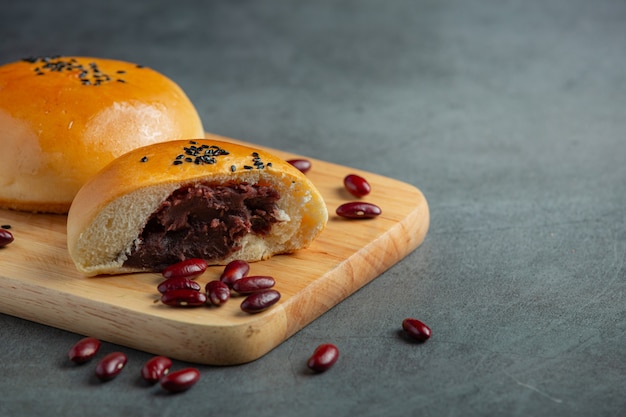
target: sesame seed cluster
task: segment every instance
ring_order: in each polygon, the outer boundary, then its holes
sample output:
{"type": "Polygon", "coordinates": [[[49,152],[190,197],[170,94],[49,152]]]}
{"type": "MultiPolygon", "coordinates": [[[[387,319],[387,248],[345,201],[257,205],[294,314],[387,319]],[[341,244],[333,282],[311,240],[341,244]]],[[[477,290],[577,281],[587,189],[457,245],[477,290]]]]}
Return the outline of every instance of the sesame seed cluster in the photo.
{"type": "MultiPolygon", "coordinates": [[[[66,58],[57,55],[55,56],[41,56],[24,58],[23,61],[33,64],[33,70],[37,76],[42,76],[48,73],[57,73],[74,71],[78,73],[78,79],[82,85],[89,86],[98,86],[104,83],[113,82],[125,83],[126,81],[122,76],[127,72],[124,70],[119,70],[115,71],[114,75],[110,75],[102,71],[96,62],[92,62],[87,65],[80,64],[75,58],[66,58]]],[[[137,68],[144,68],[140,65],[136,65],[137,68]]]]}
{"type": "MultiPolygon", "coordinates": [[[[206,164],[211,165],[216,163],[218,158],[221,156],[230,154],[230,152],[216,145],[210,145],[204,144],[200,145],[195,141],[189,141],[189,146],[183,147],[183,152],[177,155],[172,162],[173,165],[181,165],[187,163],[191,163],[197,165],[201,165],[206,164]]],[[[261,169],[272,166],[271,162],[265,164],[262,160],[258,152],[252,152],[251,157],[251,165],[244,164],[242,168],[246,170],[261,169]]],[[[237,166],[232,164],[230,168],[233,173],[237,170],[237,166]]],[[[140,160],[140,162],[147,162],[149,157],[143,156],[140,160]]]]}
{"type": "Polygon", "coordinates": [[[175,165],[179,165],[185,163],[193,163],[197,165],[202,164],[213,164],[217,162],[217,157],[224,155],[229,155],[229,152],[215,145],[208,145],[204,144],[200,146],[196,146],[198,142],[190,141],[190,146],[183,148],[184,152],[185,153],[177,155],[173,163],[175,165]]]}

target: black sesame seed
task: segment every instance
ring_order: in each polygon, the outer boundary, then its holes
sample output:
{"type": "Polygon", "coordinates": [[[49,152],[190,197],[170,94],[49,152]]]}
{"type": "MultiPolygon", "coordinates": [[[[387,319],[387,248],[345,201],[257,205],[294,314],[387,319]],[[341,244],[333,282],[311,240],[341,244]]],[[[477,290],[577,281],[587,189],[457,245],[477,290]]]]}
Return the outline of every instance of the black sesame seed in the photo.
{"type": "Polygon", "coordinates": [[[268,167],[272,167],[272,163],[271,162],[266,165],[268,167]]]}
{"type": "Polygon", "coordinates": [[[176,159],[178,160],[184,158],[184,155],[181,154],[177,156],[176,159]]]}
{"type": "Polygon", "coordinates": [[[235,172],[236,171],[236,167],[235,165],[231,165],[230,169],[231,169],[232,172],[235,172]]]}
{"type": "Polygon", "coordinates": [[[3,229],[7,229],[5,230],[11,229],[11,225],[7,224],[2,225],[0,227],[3,229]]]}
{"type": "Polygon", "coordinates": [[[148,160],[147,156],[143,156],[140,160],[140,162],[147,162],[148,160]]]}
{"type": "Polygon", "coordinates": [[[244,165],[243,167],[244,169],[249,170],[253,169],[253,168],[252,166],[244,165]]]}
{"type": "Polygon", "coordinates": [[[173,160],[173,165],[179,165],[183,163],[181,160],[175,160],[174,162],[173,160]]]}

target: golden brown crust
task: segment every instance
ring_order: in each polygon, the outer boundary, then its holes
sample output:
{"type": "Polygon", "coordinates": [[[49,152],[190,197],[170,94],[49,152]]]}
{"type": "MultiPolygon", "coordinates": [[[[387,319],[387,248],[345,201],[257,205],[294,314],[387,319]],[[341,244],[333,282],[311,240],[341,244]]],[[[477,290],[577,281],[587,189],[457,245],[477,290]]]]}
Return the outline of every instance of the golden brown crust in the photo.
{"type": "Polygon", "coordinates": [[[227,142],[205,139],[194,139],[165,142],[136,149],[114,160],[83,186],[76,196],[69,211],[67,227],[69,251],[79,270],[89,274],[133,272],[122,264],[131,248],[138,243],[138,238],[149,217],[172,192],[182,186],[197,183],[216,185],[240,183],[268,185],[277,190],[281,196],[278,205],[290,220],[275,225],[270,234],[262,239],[250,237],[247,248],[217,262],[222,264],[232,259],[261,260],[278,253],[290,252],[308,246],[326,225],[328,215],[326,206],[319,192],[305,175],[284,160],[265,151],[227,142]]]}
{"type": "Polygon", "coordinates": [[[3,150],[0,154],[0,207],[21,210],[66,213],[77,190],[101,168],[115,158],[135,148],[153,143],[203,135],[203,127],[195,108],[181,88],[168,78],[156,71],[127,62],[89,57],[54,57],[29,59],[0,66],[0,141],[3,150]]]}

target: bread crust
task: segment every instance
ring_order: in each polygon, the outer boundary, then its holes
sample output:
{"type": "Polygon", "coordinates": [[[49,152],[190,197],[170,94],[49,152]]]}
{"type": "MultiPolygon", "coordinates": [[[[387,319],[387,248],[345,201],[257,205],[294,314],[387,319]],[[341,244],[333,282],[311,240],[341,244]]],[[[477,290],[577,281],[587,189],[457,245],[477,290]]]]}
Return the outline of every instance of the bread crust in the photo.
{"type": "Polygon", "coordinates": [[[26,211],[66,213],[78,189],[92,176],[113,159],[137,147],[175,139],[203,136],[204,132],[200,118],[194,106],[180,87],[170,79],[154,70],[133,63],[93,57],[37,57],[0,66],[0,142],[2,149],[0,156],[0,207],[26,211]]]}
{"type": "Polygon", "coordinates": [[[177,189],[193,184],[226,185],[241,183],[270,186],[281,194],[276,206],[285,214],[285,220],[274,225],[267,236],[246,235],[241,249],[222,259],[212,260],[212,264],[225,264],[235,259],[254,261],[265,259],[279,253],[286,253],[307,247],[323,230],[328,219],[328,211],[321,194],[306,176],[286,161],[268,152],[237,144],[209,139],[192,139],[171,141],[138,148],[115,159],[82,187],[76,196],[69,211],[67,226],[68,250],[77,268],[87,275],[112,274],[150,270],[149,266],[145,268],[126,268],[123,264],[132,248],[141,244],[139,237],[151,214],[177,189]],[[208,149],[225,151],[209,160],[196,160],[208,149]]]}

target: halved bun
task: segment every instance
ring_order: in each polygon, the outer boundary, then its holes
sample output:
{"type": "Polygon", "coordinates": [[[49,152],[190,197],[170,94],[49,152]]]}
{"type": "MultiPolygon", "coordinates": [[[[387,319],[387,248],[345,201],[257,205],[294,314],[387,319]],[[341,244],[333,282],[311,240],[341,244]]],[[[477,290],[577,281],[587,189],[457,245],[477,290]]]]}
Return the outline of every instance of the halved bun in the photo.
{"type": "Polygon", "coordinates": [[[327,208],[320,193],[305,175],[284,160],[267,152],[227,142],[203,139],[173,141],[138,148],[114,160],[81,188],[73,202],[68,215],[67,228],[68,249],[77,269],[88,275],[111,274],[144,271],[157,271],[179,260],[195,257],[205,258],[210,264],[223,264],[236,259],[256,261],[307,247],[324,228],[328,218],[327,208]]]}
{"type": "Polygon", "coordinates": [[[202,123],[194,106],[179,86],[165,76],[151,69],[127,62],[89,57],[37,57],[0,66],[0,145],[0,207],[26,211],[66,213],[78,189],[94,174],[115,158],[137,147],[159,142],[204,135],[202,123]]]}

